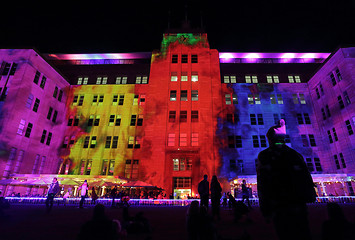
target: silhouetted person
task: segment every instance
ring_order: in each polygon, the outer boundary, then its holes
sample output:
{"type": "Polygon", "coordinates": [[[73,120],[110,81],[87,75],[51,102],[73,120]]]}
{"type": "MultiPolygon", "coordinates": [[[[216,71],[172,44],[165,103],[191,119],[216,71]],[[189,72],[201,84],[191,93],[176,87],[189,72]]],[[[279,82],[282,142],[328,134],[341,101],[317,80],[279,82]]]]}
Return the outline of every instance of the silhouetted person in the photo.
{"type": "Polygon", "coordinates": [[[54,198],[58,193],[60,190],[59,184],[57,180],[57,178],[53,178],[53,180],[49,187],[47,194],[46,204],[46,208],[47,212],[50,212],[53,206],[53,202],[54,198]]]}
{"type": "Polygon", "coordinates": [[[242,183],[242,202],[244,202],[244,200],[247,200],[247,203],[250,210],[251,208],[251,206],[249,198],[249,189],[246,185],[246,180],[243,180],[242,183]]]}
{"type": "Polygon", "coordinates": [[[115,199],[117,196],[117,188],[115,185],[113,189],[112,188],[110,193],[112,200],[112,202],[111,207],[115,207],[115,199]]]}
{"type": "Polygon", "coordinates": [[[307,240],[311,238],[308,221],[307,207],[306,202],[315,202],[316,196],[314,188],[314,183],[303,158],[301,154],[285,145],[285,139],[286,129],[284,120],[281,119],[279,125],[271,127],[266,134],[269,142],[269,148],[260,152],[258,158],[257,181],[258,192],[260,207],[262,213],[266,220],[272,219],[279,239],[300,239],[307,240]]]}
{"type": "Polygon", "coordinates": [[[322,240],[349,240],[354,239],[355,236],[354,225],[347,220],[340,206],[336,203],[328,203],[327,206],[328,216],[328,220],[325,221],[322,225],[322,240]]]}
{"type": "Polygon", "coordinates": [[[218,180],[216,175],[213,175],[212,177],[210,190],[211,192],[212,215],[213,220],[216,215],[217,219],[220,219],[220,200],[222,196],[222,189],[220,184],[218,180]]]}
{"type": "Polygon", "coordinates": [[[188,240],[196,240],[200,239],[199,235],[200,217],[200,211],[199,202],[195,200],[196,201],[192,201],[188,210],[186,218],[186,224],[188,236],[188,240]]]}
{"type": "Polygon", "coordinates": [[[90,220],[84,224],[81,228],[77,238],[79,240],[114,240],[119,239],[119,231],[120,225],[117,220],[113,221],[109,219],[105,214],[105,207],[101,204],[97,204],[94,209],[93,216],[92,220],[90,220]]]}
{"type": "Polygon", "coordinates": [[[200,196],[201,204],[201,206],[205,206],[208,210],[209,198],[209,182],[207,180],[208,176],[206,175],[204,175],[204,179],[198,184],[198,192],[200,196]]]}
{"type": "Polygon", "coordinates": [[[96,204],[96,199],[97,201],[98,197],[96,193],[95,187],[93,185],[92,189],[91,200],[92,198],[91,203],[92,204],[96,204]]]}
{"type": "Polygon", "coordinates": [[[79,190],[81,190],[81,198],[79,206],[79,208],[83,208],[83,206],[87,193],[89,188],[88,187],[87,181],[86,179],[80,188],[79,186],[79,190]]]}

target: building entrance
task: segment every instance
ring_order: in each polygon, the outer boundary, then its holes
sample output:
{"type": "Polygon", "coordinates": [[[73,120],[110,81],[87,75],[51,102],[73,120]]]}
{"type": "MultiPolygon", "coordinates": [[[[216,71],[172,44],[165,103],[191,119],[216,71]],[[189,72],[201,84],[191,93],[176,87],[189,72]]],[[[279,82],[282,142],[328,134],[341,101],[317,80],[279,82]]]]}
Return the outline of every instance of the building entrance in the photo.
{"type": "Polygon", "coordinates": [[[187,199],[189,195],[190,197],[191,195],[191,189],[174,189],[174,199],[187,199]]]}

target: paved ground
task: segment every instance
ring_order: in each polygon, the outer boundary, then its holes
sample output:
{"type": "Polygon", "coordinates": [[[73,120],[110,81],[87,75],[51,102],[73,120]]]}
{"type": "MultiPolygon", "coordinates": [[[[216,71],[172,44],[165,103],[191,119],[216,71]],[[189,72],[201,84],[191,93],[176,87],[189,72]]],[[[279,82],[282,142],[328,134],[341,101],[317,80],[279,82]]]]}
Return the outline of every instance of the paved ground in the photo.
{"type": "MultiPolygon", "coordinates": [[[[56,206],[50,214],[46,214],[44,205],[39,206],[13,206],[5,212],[11,217],[6,220],[0,220],[0,240],[28,240],[37,239],[66,240],[75,239],[79,231],[81,225],[91,218],[92,214],[92,207],[81,209],[70,207],[56,206]]],[[[149,220],[154,230],[150,235],[152,240],[178,240],[187,239],[185,227],[185,215],[188,207],[173,207],[159,206],[143,207],[130,207],[130,214],[133,215],[141,210],[149,220]]],[[[222,219],[216,223],[219,235],[225,239],[237,239],[246,231],[251,235],[251,239],[264,240],[276,239],[272,224],[266,224],[263,219],[258,208],[259,207],[255,207],[250,214],[253,223],[241,223],[237,224],[233,222],[232,212],[227,209],[222,209],[221,215],[222,219]]],[[[327,217],[326,208],[325,204],[309,205],[311,231],[315,240],[320,240],[321,224],[327,217]]],[[[355,221],[355,204],[341,204],[348,220],[355,221]]],[[[122,209],[107,209],[107,215],[113,219],[122,219],[122,209]]],[[[148,234],[133,234],[128,236],[128,240],[145,240],[148,234]]]]}

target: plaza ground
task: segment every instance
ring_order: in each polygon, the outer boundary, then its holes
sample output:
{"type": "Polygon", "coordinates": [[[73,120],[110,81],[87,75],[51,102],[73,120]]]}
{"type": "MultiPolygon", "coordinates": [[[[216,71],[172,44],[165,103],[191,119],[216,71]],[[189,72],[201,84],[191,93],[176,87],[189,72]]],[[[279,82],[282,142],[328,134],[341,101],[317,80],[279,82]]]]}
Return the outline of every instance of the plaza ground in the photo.
{"type": "MultiPolygon", "coordinates": [[[[28,240],[37,239],[65,240],[75,239],[82,225],[92,217],[93,206],[82,209],[72,206],[54,206],[53,210],[50,214],[46,214],[44,205],[15,205],[5,211],[9,218],[5,220],[0,220],[0,239],[5,240],[20,240],[24,239],[28,240]]],[[[142,210],[154,229],[151,234],[129,234],[127,240],[144,240],[149,236],[154,240],[178,240],[187,239],[185,220],[187,207],[149,206],[135,206],[128,208],[132,216],[142,210]]],[[[275,233],[272,224],[267,224],[262,217],[258,207],[256,205],[249,215],[253,222],[251,223],[234,223],[231,209],[221,209],[221,220],[215,222],[217,229],[219,235],[224,239],[232,240],[237,239],[246,231],[251,235],[251,239],[264,240],[276,239],[275,233]]],[[[323,221],[327,219],[326,204],[311,204],[309,207],[309,216],[311,229],[314,240],[321,239],[321,226],[323,221]]],[[[355,218],[355,203],[350,204],[340,204],[348,220],[354,222],[355,218]]],[[[107,208],[106,212],[109,218],[122,220],[122,208],[113,209],[107,208]]]]}

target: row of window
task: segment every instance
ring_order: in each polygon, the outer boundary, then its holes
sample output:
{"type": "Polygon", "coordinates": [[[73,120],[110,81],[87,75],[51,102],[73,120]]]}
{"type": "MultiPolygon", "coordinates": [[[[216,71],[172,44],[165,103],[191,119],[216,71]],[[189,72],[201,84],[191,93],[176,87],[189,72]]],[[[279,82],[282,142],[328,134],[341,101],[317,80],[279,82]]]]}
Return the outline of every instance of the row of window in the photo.
{"type": "MultiPolygon", "coordinates": [[[[180,133],[179,136],[179,146],[188,146],[188,138],[187,133],[180,133]]],[[[176,133],[170,133],[168,134],[167,145],[170,147],[175,146],[176,133]]],[[[199,134],[197,133],[192,133],[191,136],[191,146],[199,146],[199,142],[198,137],[199,139],[199,134]]]]}
{"type": "MultiPolygon", "coordinates": [[[[25,108],[31,109],[31,107],[34,112],[38,112],[38,110],[40,103],[40,99],[36,98],[34,102],[33,107],[32,107],[33,99],[34,101],[34,96],[31,94],[29,94],[29,96],[26,102],[25,108]]],[[[47,115],[47,119],[52,121],[54,123],[56,122],[58,115],[58,111],[53,109],[54,108],[50,107],[49,108],[47,115]]]]}
{"type": "MultiPolygon", "coordinates": [[[[148,76],[144,75],[137,75],[135,80],[135,84],[148,84],[148,76]]],[[[89,77],[83,76],[81,76],[77,78],[77,85],[87,85],[89,80],[89,77]]],[[[108,77],[106,76],[100,76],[96,78],[96,84],[99,85],[103,84],[104,85],[108,83],[108,77]]],[[[115,84],[127,84],[127,76],[117,76],[115,80],[115,84]]]]}
{"type": "MultiPolygon", "coordinates": [[[[225,94],[225,101],[226,105],[237,104],[238,104],[238,98],[237,94],[233,94],[235,93],[231,94],[225,94]]],[[[305,95],[300,93],[298,94],[292,94],[292,99],[294,104],[306,104],[305,95]]],[[[260,94],[248,94],[248,101],[249,105],[260,104],[261,104],[260,94]]],[[[284,102],[281,94],[270,94],[270,103],[273,104],[284,104],[284,102]]]]}
{"type": "MultiPolygon", "coordinates": [[[[343,96],[345,100],[345,105],[342,97],[340,94],[337,98],[340,110],[341,109],[343,109],[351,103],[350,99],[346,91],[343,94],[343,96]]],[[[325,105],[325,107],[320,109],[322,114],[323,120],[327,120],[326,119],[331,117],[331,113],[328,105],[325,105]]]]}
{"type": "Polygon", "coordinates": [[[180,60],[181,63],[189,63],[189,56],[190,58],[190,62],[193,63],[198,63],[198,55],[196,54],[187,55],[189,54],[183,54],[179,57],[179,55],[177,54],[172,54],[171,59],[171,63],[179,63],[179,58],[180,60]]]}
{"type": "MultiPolygon", "coordinates": [[[[37,85],[38,85],[40,78],[41,80],[39,87],[40,85],[40,88],[44,89],[47,79],[41,72],[37,71],[36,70],[35,76],[33,82],[37,85]]],[[[56,86],[55,86],[53,94],[53,97],[57,99],[60,103],[61,102],[63,95],[63,90],[60,89],[56,86]]]]}
{"type": "MultiPolygon", "coordinates": [[[[51,142],[52,136],[53,134],[50,132],[49,131],[47,135],[47,130],[44,129],[42,133],[42,135],[40,141],[41,143],[45,143],[49,146],[51,142]]],[[[19,125],[19,126],[17,130],[17,134],[22,136],[23,135],[26,124],[26,120],[25,119],[21,119],[19,125]]],[[[28,122],[25,132],[24,136],[28,138],[30,138],[31,132],[32,132],[33,124],[34,123],[28,122]]]]}
{"type": "MultiPolygon", "coordinates": [[[[120,106],[124,105],[125,95],[123,94],[115,94],[113,95],[112,96],[112,105],[115,106],[119,105],[120,106]]],[[[144,106],[145,104],[146,95],[144,94],[135,94],[133,100],[133,104],[131,105],[139,105],[144,106]]],[[[101,94],[94,94],[92,100],[92,105],[95,106],[99,106],[103,105],[105,95],[101,94]]],[[[83,105],[85,95],[74,95],[72,104],[74,105],[81,106],[83,105]]]]}
{"type": "MultiPolygon", "coordinates": [[[[244,77],[245,83],[259,83],[258,76],[256,75],[245,75],[244,77]]],[[[237,83],[237,79],[236,75],[224,75],[223,78],[223,83],[237,83]]],[[[280,83],[280,80],[278,75],[267,75],[266,78],[266,82],[269,83],[280,83]]],[[[301,80],[299,75],[288,75],[288,82],[291,83],[301,83],[301,80]]]]}
{"type": "MultiPolygon", "coordinates": [[[[138,149],[141,147],[142,141],[141,137],[139,136],[133,137],[135,136],[129,136],[128,139],[128,143],[127,148],[131,149],[136,148],[134,149],[138,149]]],[[[97,144],[97,136],[86,136],[84,140],[84,143],[83,148],[95,148],[97,144]]],[[[105,148],[117,148],[118,144],[118,136],[106,136],[105,148]]],[[[66,147],[67,145],[67,139],[65,138],[63,143],[63,147],[66,147]]]]}
{"type": "MultiPolygon", "coordinates": [[[[187,82],[189,80],[188,73],[186,72],[181,72],[180,79],[181,82],[187,82]]],[[[178,77],[178,73],[176,72],[172,72],[171,75],[171,79],[170,77],[171,82],[177,82],[179,78],[178,77]]],[[[198,80],[198,73],[196,72],[192,72],[191,75],[191,82],[197,82],[198,80]]]]}
{"type": "MultiPolygon", "coordinates": [[[[142,126],[143,124],[143,115],[141,114],[135,115],[137,114],[133,114],[132,116],[131,114],[130,126],[142,126]]],[[[108,126],[120,126],[121,124],[122,117],[119,113],[118,115],[110,115],[109,117],[108,126]]],[[[87,126],[99,126],[101,117],[99,116],[101,115],[90,115],[87,124],[87,126]]],[[[80,117],[78,116],[70,116],[68,120],[68,122],[67,126],[77,126],[79,125],[80,117]]]]}
{"type": "MultiPolygon", "coordinates": [[[[186,90],[181,90],[180,93],[180,101],[188,101],[188,91],[186,90]]],[[[198,101],[198,90],[191,90],[191,101],[198,101]]],[[[170,90],[170,101],[177,101],[177,91],[175,90],[170,90]]]]}
{"type": "MultiPolygon", "coordinates": [[[[134,160],[130,159],[127,159],[125,163],[125,167],[124,171],[126,179],[127,178],[131,178],[135,179],[138,178],[138,174],[139,160],[135,159],[134,160]]],[[[104,175],[113,176],[114,172],[115,164],[115,159],[103,159],[102,162],[100,174],[101,175],[106,176],[104,175]]],[[[85,160],[87,159],[82,159],[81,162],[79,171],[79,175],[90,175],[91,173],[93,161],[91,159],[85,160]]]]}
{"type": "MultiPolygon", "coordinates": [[[[239,135],[229,135],[228,138],[228,148],[243,148],[243,144],[242,139],[246,139],[239,135]]],[[[267,139],[265,135],[252,135],[253,147],[257,148],[262,147],[267,147],[267,139]]],[[[315,138],[313,134],[310,134],[306,135],[301,135],[302,142],[304,147],[317,147],[316,143],[315,138]]],[[[291,143],[289,135],[285,135],[285,143],[291,143]]]]}
{"type": "Polygon", "coordinates": [[[333,156],[335,163],[337,169],[346,168],[346,163],[344,157],[342,153],[339,153],[339,158],[337,154],[333,155],[333,156]],[[339,161],[340,158],[340,162],[339,161]],[[339,163],[341,162],[341,164],[339,163]]]}
{"type": "MultiPolygon", "coordinates": [[[[250,114],[250,121],[251,125],[264,125],[264,123],[263,114],[250,114]]],[[[310,117],[308,113],[297,113],[297,120],[298,124],[302,125],[303,124],[311,124],[311,122],[310,117]]],[[[227,114],[226,116],[227,122],[229,122],[235,124],[239,122],[240,121],[239,116],[239,114],[235,113],[233,114],[227,114]]],[[[286,118],[285,114],[273,114],[274,122],[276,124],[278,124],[280,119],[284,119],[286,122],[286,118]]]]}

